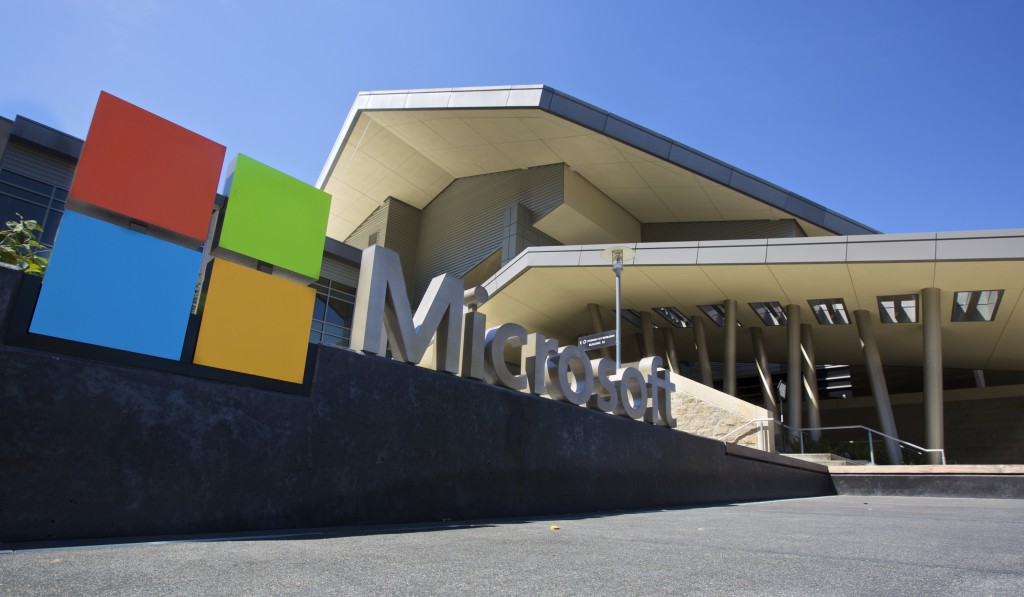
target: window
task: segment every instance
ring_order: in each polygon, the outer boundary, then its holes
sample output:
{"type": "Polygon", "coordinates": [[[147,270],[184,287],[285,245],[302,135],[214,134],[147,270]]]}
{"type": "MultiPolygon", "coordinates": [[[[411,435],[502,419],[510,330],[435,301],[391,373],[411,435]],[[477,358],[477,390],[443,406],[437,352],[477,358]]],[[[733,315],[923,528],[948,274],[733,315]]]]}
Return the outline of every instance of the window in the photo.
{"type": "Polygon", "coordinates": [[[354,309],[355,289],[349,286],[321,277],[317,282],[311,285],[316,291],[316,299],[311,327],[310,342],[344,346],[348,347],[350,342],[351,324],[354,309]]]}
{"type": "Polygon", "coordinates": [[[918,320],[918,294],[910,294],[908,295],[902,295],[882,296],[878,297],[879,313],[881,322],[885,324],[896,323],[916,323],[918,320]]]}
{"type": "Polygon", "coordinates": [[[832,325],[849,324],[850,320],[842,297],[833,299],[816,299],[808,300],[811,309],[819,324],[824,325],[832,325]]]}
{"type": "Polygon", "coordinates": [[[759,302],[755,303],[749,303],[750,306],[766,326],[779,326],[787,324],[787,317],[785,311],[778,302],[759,302]]]}
{"type": "MultiPolygon", "coordinates": [[[[714,305],[700,305],[699,308],[704,312],[707,317],[720,327],[724,327],[725,323],[725,314],[724,305],[720,304],[714,305]]],[[[741,323],[737,320],[737,326],[742,327],[741,323]]]]}
{"type": "Polygon", "coordinates": [[[670,324],[677,328],[688,328],[692,327],[692,323],[689,318],[684,315],[675,307],[656,307],[652,309],[670,324]]]}
{"type": "Polygon", "coordinates": [[[978,321],[990,322],[994,320],[1004,290],[994,290],[960,291],[955,293],[951,318],[953,322],[978,321]]]}
{"type": "Polygon", "coordinates": [[[41,243],[52,246],[64,209],[69,191],[7,170],[0,170],[0,215],[3,219],[0,223],[17,218],[17,214],[21,214],[25,219],[34,219],[43,227],[44,233],[40,239],[41,243]]]}
{"type": "Polygon", "coordinates": [[[638,328],[642,328],[640,314],[637,310],[633,309],[623,309],[621,312],[621,318],[626,321],[638,328]]]}

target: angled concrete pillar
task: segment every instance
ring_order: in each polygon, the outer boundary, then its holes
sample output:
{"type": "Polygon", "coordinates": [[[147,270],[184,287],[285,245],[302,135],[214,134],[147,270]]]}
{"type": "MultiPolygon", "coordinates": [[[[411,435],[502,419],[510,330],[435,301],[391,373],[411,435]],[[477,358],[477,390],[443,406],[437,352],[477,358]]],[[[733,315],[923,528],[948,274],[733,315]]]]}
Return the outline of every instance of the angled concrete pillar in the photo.
{"type": "MultiPolygon", "coordinates": [[[[791,304],[786,306],[787,324],[787,368],[786,399],[787,403],[785,425],[792,429],[799,429],[803,427],[802,416],[802,360],[800,336],[800,305],[791,304]]],[[[797,431],[789,431],[790,436],[796,440],[799,436],[797,431]]]]}
{"type": "Polygon", "coordinates": [[[762,327],[751,327],[750,331],[755,359],[755,363],[758,371],[760,384],[765,408],[768,409],[777,423],[779,420],[779,413],[774,391],[773,383],[764,344],[762,327]]]}
{"type": "Polygon", "coordinates": [[[730,395],[735,396],[736,392],[736,301],[731,299],[724,300],[725,320],[724,326],[725,330],[724,363],[723,382],[723,392],[730,395]]]}
{"type": "Polygon", "coordinates": [[[704,320],[698,316],[693,318],[694,343],[697,352],[700,365],[700,382],[709,387],[713,387],[713,376],[711,368],[706,336],[706,332],[704,320]]]}
{"type": "MultiPolygon", "coordinates": [[[[821,427],[818,391],[818,383],[816,373],[816,366],[814,351],[812,326],[808,324],[800,324],[801,336],[803,381],[803,391],[807,400],[807,426],[813,428],[821,427]]],[[[820,431],[811,431],[809,436],[817,442],[821,437],[820,431]]]]}
{"type": "Polygon", "coordinates": [[[673,329],[670,327],[664,327],[662,330],[666,366],[674,373],[679,373],[678,357],[675,346],[673,329]]]}
{"type": "MultiPolygon", "coordinates": [[[[599,305],[590,302],[587,306],[591,321],[592,329],[592,333],[596,334],[606,331],[602,318],[599,305]]],[[[613,356],[610,348],[606,347],[599,349],[603,358],[613,358],[613,356]]]]}
{"type": "MultiPolygon", "coordinates": [[[[870,311],[856,310],[854,314],[865,358],[865,362],[882,432],[892,437],[898,437],[886,382],[876,340],[874,336],[870,311]]],[[[902,455],[898,442],[885,438],[885,445],[890,464],[902,464],[902,455]]]]}
{"type": "MultiPolygon", "coordinates": [[[[944,447],[944,419],[941,323],[941,311],[940,290],[936,288],[926,288],[921,290],[921,309],[923,333],[923,361],[924,377],[923,382],[926,440],[925,447],[932,449],[940,449],[944,447]]],[[[941,455],[937,453],[927,453],[929,464],[941,464],[941,455]]]]}
{"type": "Polygon", "coordinates": [[[650,311],[642,311],[640,314],[642,337],[642,346],[643,358],[656,356],[654,337],[654,329],[650,311]]]}

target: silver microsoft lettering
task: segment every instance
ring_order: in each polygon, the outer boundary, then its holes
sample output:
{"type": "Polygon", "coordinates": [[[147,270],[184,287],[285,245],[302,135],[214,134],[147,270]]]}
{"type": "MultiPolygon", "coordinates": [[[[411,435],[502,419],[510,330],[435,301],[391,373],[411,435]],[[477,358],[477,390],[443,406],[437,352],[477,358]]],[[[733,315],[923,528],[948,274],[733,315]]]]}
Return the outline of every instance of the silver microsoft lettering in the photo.
{"type": "Polygon", "coordinates": [[[558,340],[538,333],[530,333],[521,325],[510,323],[486,329],[486,315],[477,311],[475,306],[487,300],[487,292],[481,286],[465,291],[461,279],[449,274],[434,277],[414,315],[411,309],[398,254],[376,244],[363,251],[353,319],[351,347],[362,352],[383,356],[389,346],[395,359],[419,365],[434,338],[434,365],[437,370],[486,381],[493,384],[658,425],[677,427],[671,412],[671,395],[675,387],[659,356],[640,360],[638,367],[626,367],[616,370],[614,360],[607,358],[589,359],[583,349],[576,345],[560,346],[558,340]],[[511,370],[505,359],[506,346],[518,350],[520,358],[518,373],[511,370]]]}

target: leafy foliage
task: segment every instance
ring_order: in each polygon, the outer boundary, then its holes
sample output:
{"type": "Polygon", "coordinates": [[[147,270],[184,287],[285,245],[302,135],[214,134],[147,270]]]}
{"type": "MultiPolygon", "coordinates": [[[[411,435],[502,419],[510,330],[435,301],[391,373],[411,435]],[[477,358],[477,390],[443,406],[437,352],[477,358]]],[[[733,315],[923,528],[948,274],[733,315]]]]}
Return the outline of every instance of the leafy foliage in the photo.
{"type": "Polygon", "coordinates": [[[20,221],[7,220],[6,225],[8,230],[0,230],[0,262],[14,266],[28,274],[43,276],[49,260],[41,255],[51,250],[38,241],[36,236],[44,231],[36,220],[25,220],[21,214],[17,214],[20,221]]]}

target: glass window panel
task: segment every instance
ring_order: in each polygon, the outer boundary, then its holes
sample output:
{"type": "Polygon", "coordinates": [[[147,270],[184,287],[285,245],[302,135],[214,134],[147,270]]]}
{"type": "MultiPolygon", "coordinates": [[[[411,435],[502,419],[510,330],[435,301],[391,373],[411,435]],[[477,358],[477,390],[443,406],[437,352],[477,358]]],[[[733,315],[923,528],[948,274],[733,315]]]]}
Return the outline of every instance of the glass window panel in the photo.
{"type": "Polygon", "coordinates": [[[902,314],[902,323],[907,323],[917,321],[916,308],[916,299],[901,299],[902,314]]]}
{"type": "MultiPolygon", "coordinates": [[[[706,315],[709,318],[717,325],[724,328],[725,322],[725,316],[724,305],[700,305],[699,307],[706,315]]],[[[737,326],[741,325],[737,320],[737,326]]]]}
{"type": "Polygon", "coordinates": [[[352,318],[354,310],[354,306],[353,302],[337,297],[332,289],[329,302],[330,307],[344,319],[349,320],[352,318]]]}
{"type": "Polygon", "coordinates": [[[850,321],[848,315],[846,312],[844,303],[840,302],[835,305],[835,318],[834,323],[850,324],[850,321]]]}
{"type": "Polygon", "coordinates": [[[13,172],[8,170],[0,171],[0,181],[7,182],[44,195],[48,198],[51,194],[53,190],[53,186],[13,172]]]}
{"type": "Polygon", "coordinates": [[[993,321],[996,316],[1003,290],[980,290],[976,291],[960,291],[955,293],[951,319],[955,322],[971,321],[984,322],[993,321]]]}
{"type": "Polygon", "coordinates": [[[878,297],[879,313],[880,319],[882,323],[916,323],[918,319],[918,310],[917,305],[919,297],[915,294],[909,295],[888,296],[878,297]]]}
{"type": "Polygon", "coordinates": [[[317,332],[311,332],[309,341],[310,343],[319,344],[321,340],[321,334],[317,332]]]}
{"type": "Polygon", "coordinates": [[[332,281],[331,286],[331,296],[349,302],[354,303],[355,299],[355,289],[332,281]]]}
{"type": "Polygon", "coordinates": [[[41,238],[40,242],[52,246],[59,227],[62,216],[62,212],[51,210],[44,226],[44,232],[41,238]]]}
{"type": "Polygon", "coordinates": [[[994,312],[995,308],[998,303],[998,299],[999,291],[981,291],[979,299],[977,309],[980,316],[983,321],[991,321],[994,317],[994,312]]]}
{"type": "Polygon", "coordinates": [[[772,326],[778,326],[783,325],[787,322],[785,311],[778,302],[761,302],[757,303],[749,303],[750,306],[765,325],[772,326]]]}
{"type": "Polygon", "coordinates": [[[36,203],[43,205],[47,205],[49,201],[49,197],[45,195],[35,193],[4,183],[0,183],[0,193],[10,197],[13,197],[36,203]]]}
{"type": "Polygon", "coordinates": [[[38,223],[44,221],[47,211],[44,207],[34,204],[14,199],[9,199],[6,203],[5,210],[0,214],[5,222],[9,220],[17,221],[18,213],[26,220],[36,220],[38,223]]]}
{"type": "Polygon", "coordinates": [[[339,335],[342,334],[344,327],[339,325],[325,324],[324,325],[323,329],[325,333],[335,334],[339,335]]]}
{"type": "Polygon", "coordinates": [[[344,324],[345,320],[341,313],[339,313],[337,308],[339,301],[332,298],[329,299],[325,317],[324,318],[325,321],[339,326],[344,324]]]}
{"type": "Polygon", "coordinates": [[[326,307],[325,299],[318,293],[315,300],[314,310],[313,315],[313,319],[318,320],[324,320],[326,307]]]}

